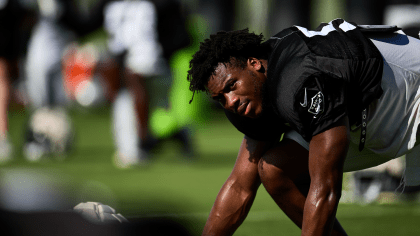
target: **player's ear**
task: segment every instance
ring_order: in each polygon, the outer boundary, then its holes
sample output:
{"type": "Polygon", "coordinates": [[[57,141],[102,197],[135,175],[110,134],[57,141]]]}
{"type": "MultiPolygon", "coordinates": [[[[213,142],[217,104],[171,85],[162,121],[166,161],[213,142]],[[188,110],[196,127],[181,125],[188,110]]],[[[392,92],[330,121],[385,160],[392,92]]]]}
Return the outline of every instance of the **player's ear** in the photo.
{"type": "Polygon", "coordinates": [[[256,70],[258,71],[262,68],[262,64],[261,61],[256,58],[252,57],[249,57],[247,61],[248,65],[249,66],[250,66],[256,70]]]}

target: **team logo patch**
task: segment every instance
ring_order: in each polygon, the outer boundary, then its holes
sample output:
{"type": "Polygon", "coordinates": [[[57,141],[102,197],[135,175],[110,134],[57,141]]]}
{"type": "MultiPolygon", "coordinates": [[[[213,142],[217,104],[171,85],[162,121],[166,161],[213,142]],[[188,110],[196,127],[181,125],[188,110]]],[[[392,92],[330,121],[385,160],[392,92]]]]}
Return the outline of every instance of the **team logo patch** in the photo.
{"type": "Polygon", "coordinates": [[[308,109],[308,112],[314,114],[315,116],[323,112],[324,108],[324,96],[322,92],[318,92],[316,95],[311,98],[311,104],[308,109]]]}

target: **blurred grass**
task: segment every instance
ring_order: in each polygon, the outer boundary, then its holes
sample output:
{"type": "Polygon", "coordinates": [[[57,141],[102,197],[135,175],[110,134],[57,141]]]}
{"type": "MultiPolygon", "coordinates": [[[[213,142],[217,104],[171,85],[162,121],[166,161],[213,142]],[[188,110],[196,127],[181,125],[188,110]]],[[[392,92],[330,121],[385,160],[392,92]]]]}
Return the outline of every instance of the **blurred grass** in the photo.
{"type": "MultiPolygon", "coordinates": [[[[2,167],[3,170],[24,169],[34,171],[53,173],[52,178],[65,179],[71,183],[70,199],[74,204],[84,201],[99,201],[112,206],[125,216],[130,217],[142,215],[171,215],[175,214],[189,222],[189,227],[196,233],[200,232],[220,188],[228,176],[235,161],[242,135],[231,126],[221,113],[217,112],[213,114],[214,119],[199,127],[194,136],[198,156],[193,160],[185,159],[180,153],[179,146],[174,142],[168,142],[155,151],[154,161],[148,167],[125,170],[118,170],[112,164],[113,146],[109,108],[86,111],[74,110],[70,111],[77,133],[75,149],[65,161],[48,160],[38,163],[29,163],[23,159],[20,151],[23,140],[23,126],[29,113],[21,109],[13,110],[10,114],[10,134],[17,151],[15,160],[2,167]]],[[[412,203],[400,203],[388,205],[370,205],[340,204],[337,216],[350,235],[420,235],[420,229],[416,223],[420,221],[420,207],[412,203]]],[[[277,207],[262,186],[248,217],[235,235],[297,235],[300,231],[277,207]]]]}

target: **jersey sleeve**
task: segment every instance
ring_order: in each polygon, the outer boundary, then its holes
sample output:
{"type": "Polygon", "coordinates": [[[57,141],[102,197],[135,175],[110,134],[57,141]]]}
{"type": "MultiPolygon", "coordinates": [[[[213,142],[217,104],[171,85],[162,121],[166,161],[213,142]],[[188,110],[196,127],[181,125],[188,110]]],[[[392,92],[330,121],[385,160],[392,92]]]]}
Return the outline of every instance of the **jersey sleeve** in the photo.
{"type": "Polygon", "coordinates": [[[245,135],[253,139],[261,141],[267,141],[276,139],[280,139],[281,135],[289,128],[272,112],[265,112],[265,114],[258,118],[254,119],[246,117],[241,116],[225,110],[225,113],[230,122],[236,127],[236,129],[245,135]]]}
{"type": "Polygon", "coordinates": [[[350,96],[347,96],[350,86],[346,81],[330,77],[327,75],[321,75],[317,76],[315,75],[308,78],[296,92],[295,95],[293,105],[293,115],[290,117],[294,117],[292,125],[296,127],[301,135],[308,141],[314,136],[327,130],[337,124],[339,120],[348,115],[349,105],[352,101],[347,101],[350,96]]]}

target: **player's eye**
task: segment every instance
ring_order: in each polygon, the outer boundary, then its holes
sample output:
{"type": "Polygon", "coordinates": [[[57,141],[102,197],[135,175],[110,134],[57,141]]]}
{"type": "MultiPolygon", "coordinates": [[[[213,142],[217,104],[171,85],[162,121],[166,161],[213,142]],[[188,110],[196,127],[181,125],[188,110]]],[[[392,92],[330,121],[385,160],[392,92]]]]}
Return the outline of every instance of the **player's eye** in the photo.
{"type": "Polygon", "coordinates": [[[236,81],[233,81],[229,86],[230,89],[232,90],[234,87],[236,83],[236,81]]]}
{"type": "Polygon", "coordinates": [[[226,87],[225,92],[227,93],[234,89],[235,85],[236,85],[236,81],[231,81],[226,87]]]}

